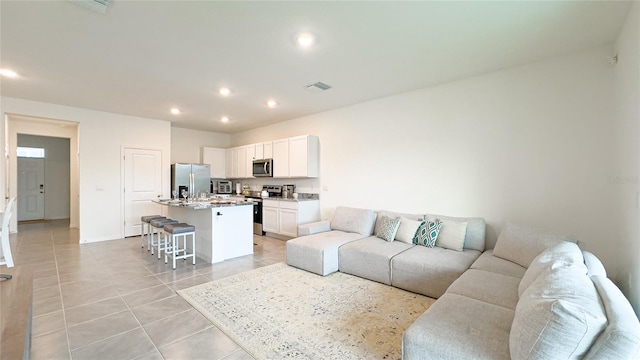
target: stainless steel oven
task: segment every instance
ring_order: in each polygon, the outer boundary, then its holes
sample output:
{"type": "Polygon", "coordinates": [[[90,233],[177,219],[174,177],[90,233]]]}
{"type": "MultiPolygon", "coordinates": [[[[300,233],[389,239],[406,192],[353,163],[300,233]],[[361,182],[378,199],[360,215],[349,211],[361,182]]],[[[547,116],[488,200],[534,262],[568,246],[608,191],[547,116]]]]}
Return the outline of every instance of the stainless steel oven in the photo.
{"type": "Polygon", "coordinates": [[[253,160],[253,168],[252,175],[255,177],[273,177],[273,159],[262,159],[260,160],[253,160]]]}
{"type": "Polygon", "coordinates": [[[257,235],[265,235],[265,232],[263,231],[262,218],[263,207],[262,198],[252,196],[248,196],[253,202],[253,233],[257,235]]]}

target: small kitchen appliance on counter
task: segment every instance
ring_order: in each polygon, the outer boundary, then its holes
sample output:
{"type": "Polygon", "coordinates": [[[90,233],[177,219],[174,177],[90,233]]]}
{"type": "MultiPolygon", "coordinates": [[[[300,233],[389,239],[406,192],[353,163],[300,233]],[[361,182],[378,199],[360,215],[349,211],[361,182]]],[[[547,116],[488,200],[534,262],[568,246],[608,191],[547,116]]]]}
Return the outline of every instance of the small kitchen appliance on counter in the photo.
{"type": "Polygon", "coordinates": [[[280,185],[266,185],[264,186],[263,187],[263,191],[266,191],[269,197],[281,197],[282,195],[282,186],[280,185]]]}
{"type": "Polygon", "coordinates": [[[287,198],[292,198],[295,191],[295,185],[291,184],[289,185],[282,185],[282,197],[287,198]]]}
{"type": "Polygon", "coordinates": [[[218,181],[217,186],[217,193],[220,194],[232,194],[232,182],[230,181],[218,181]]]}

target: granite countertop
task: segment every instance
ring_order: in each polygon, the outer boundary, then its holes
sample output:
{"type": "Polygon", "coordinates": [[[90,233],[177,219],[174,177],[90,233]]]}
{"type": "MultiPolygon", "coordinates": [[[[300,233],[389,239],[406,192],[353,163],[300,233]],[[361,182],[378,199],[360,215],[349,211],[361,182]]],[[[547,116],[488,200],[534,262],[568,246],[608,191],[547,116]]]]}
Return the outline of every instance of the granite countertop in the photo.
{"type": "Polygon", "coordinates": [[[185,202],[182,200],[177,200],[162,199],[160,200],[154,200],[153,202],[166,206],[179,207],[189,208],[195,210],[199,210],[222,207],[240,206],[253,205],[253,202],[248,200],[242,201],[229,200],[209,199],[197,201],[193,201],[185,202]]]}
{"type": "Polygon", "coordinates": [[[311,201],[316,201],[320,199],[314,198],[301,198],[295,199],[291,197],[286,197],[288,198],[282,197],[266,197],[268,198],[263,198],[263,200],[269,200],[288,201],[294,202],[311,201]]]}

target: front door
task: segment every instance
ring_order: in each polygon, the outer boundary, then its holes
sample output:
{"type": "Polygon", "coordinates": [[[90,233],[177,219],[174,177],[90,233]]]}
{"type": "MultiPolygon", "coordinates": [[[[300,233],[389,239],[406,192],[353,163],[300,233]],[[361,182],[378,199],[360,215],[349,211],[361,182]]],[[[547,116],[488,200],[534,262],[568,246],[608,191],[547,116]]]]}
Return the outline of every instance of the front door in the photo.
{"type": "Polygon", "coordinates": [[[144,149],[124,148],[124,214],[125,218],[124,237],[140,235],[140,216],[161,214],[161,205],[151,202],[157,199],[162,193],[162,170],[161,151],[157,150],[144,149]]]}
{"type": "Polygon", "coordinates": [[[43,158],[24,158],[20,157],[17,159],[18,183],[18,221],[29,220],[40,220],[44,219],[44,201],[45,167],[43,158]]]}

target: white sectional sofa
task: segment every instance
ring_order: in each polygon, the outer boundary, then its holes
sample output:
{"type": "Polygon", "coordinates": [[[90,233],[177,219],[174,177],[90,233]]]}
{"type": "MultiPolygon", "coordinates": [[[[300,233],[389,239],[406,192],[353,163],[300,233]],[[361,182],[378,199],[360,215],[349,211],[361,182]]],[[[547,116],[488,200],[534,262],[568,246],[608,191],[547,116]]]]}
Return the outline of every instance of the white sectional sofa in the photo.
{"type": "Polygon", "coordinates": [[[562,237],[542,234],[526,228],[508,224],[500,235],[494,249],[485,250],[485,224],[482,218],[456,218],[432,215],[408,214],[338,207],[332,220],[300,226],[300,237],[287,241],[287,264],[325,276],[337,270],[439,299],[407,329],[403,336],[403,359],[640,359],[640,324],[630,304],[616,286],[608,279],[601,263],[593,254],[581,251],[577,245],[562,237]],[[454,250],[437,246],[431,247],[384,240],[377,237],[379,222],[382,217],[415,220],[448,220],[448,224],[465,223],[464,244],[454,250]]]}

